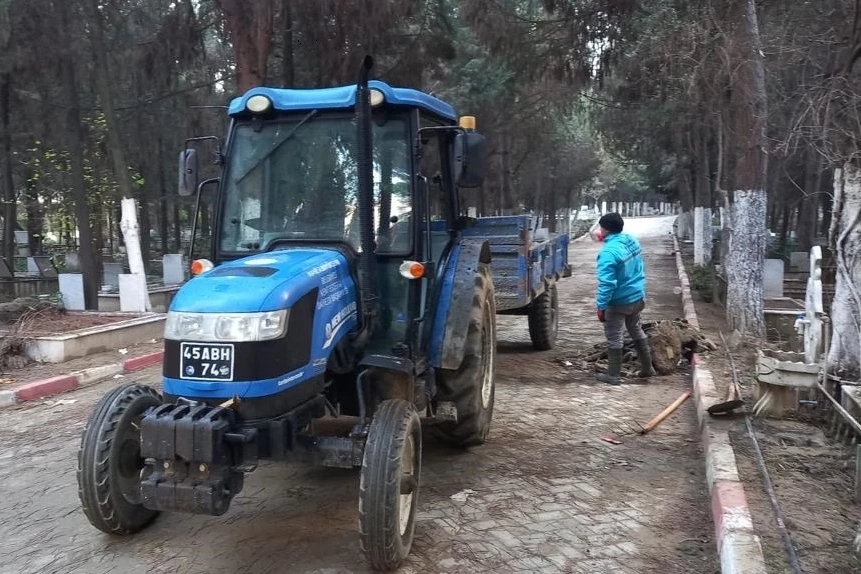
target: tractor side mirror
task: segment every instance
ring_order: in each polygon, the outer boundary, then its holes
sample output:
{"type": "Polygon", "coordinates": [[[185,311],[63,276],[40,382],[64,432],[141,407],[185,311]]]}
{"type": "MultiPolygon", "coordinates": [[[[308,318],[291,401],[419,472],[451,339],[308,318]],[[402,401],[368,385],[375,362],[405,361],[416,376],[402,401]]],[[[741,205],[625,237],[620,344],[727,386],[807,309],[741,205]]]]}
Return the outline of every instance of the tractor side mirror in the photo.
{"type": "Polygon", "coordinates": [[[486,149],[484,136],[478,132],[470,131],[465,131],[457,134],[454,143],[454,149],[453,168],[456,186],[464,188],[473,188],[481,186],[484,182],[486,149]]]}
{"type": "Polygon", "coordinates": [[[197,190],[198,184],[198,158],[196,150],[188,148],[180,153],[179,163],[178,184],[178,191],[180,196],[190,196],[197,190]]]}

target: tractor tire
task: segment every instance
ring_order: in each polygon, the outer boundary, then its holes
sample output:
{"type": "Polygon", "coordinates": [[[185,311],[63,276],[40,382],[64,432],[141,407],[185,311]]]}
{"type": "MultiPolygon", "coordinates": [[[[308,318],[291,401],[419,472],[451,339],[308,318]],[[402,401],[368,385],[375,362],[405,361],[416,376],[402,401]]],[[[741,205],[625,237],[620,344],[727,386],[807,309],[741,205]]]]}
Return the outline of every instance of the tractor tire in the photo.
{"type": "Polygon", "coordinates": [[[371,566],[376,570],[393,570],[398,568],[409,553],[413,539],[421,468],[422,436],[420,419],[412,404],[401,399],[392,399],[381,402],[373,417],[365,446],[360,478],[359,512],[360,541],[362,550],[371,566]]]}
{"type": "Polygon", "coordinates": [[[148,410],[161,404],[161,396],[153,389],[144,385],[129,384],[117,388],[102,398],[89,418],[83,433],[78,456],[77,479],[79,497],[85,514],[92,525],[105,533],[117,535],[128,535],[138,532],[150,524],[159,515],[158,511],[147,509],[142,505],[139,491],[140,477],[143,460],[140,456],[140,424],[143,414],[148,410]]]}
{"type": "Polygon", "coordinates": [[[449,444],[463,447],[483,444],[487,438],[492,418],[495,393],[494,370],[496,347],[496,315],[493,284],[489,267],[481,263],[475,278],[474,295],[467,335],[465,339],[464,357],[460,367],[455,370],[440,369],[437,380],[438,386],[437,401],[450,401],[456,404],[457,422],[441,422],[433,427],[436,435],[449,444]]]}
{"type": "Polygon", "coordinates": [[[550,350],[554,347],[557,336],[559,319],[557,285],[554,283],[531,304],[528,313],[528,325],[530,337],[534,349],[540,351],[550,350]]]}

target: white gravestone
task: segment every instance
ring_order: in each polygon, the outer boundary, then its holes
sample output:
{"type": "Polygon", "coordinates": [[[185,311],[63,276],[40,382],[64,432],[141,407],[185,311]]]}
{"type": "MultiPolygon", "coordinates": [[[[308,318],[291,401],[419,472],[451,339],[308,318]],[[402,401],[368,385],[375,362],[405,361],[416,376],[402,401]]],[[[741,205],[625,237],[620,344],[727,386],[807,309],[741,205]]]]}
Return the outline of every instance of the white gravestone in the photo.
{"type": "Polygon", "coordinates": [[[184,283],[186,279],[185,274],[185,266],[182,254],[165,254],[163,257],[163,285],[178,285],[184,283]]]}
{"type": "Polygon", "coordinates": [[[64,309],[72,311],[81,311],[85,310],[84,284],[82,274],[76,274],[62,273],[58,275],[59,288],[61,295],[64,309]]]}
{"type": "Polygon", "coordinates": [[[783,287],[784,279],[784,261],[780,259],[766,259],[764,262],[763,275],[763,297],[767,299],[784,297],[784,291],[783,287]]]}
{"type": "Polygon", "coordinates": [[[818,362],[820,357],[822,341],[822,318],[824,311],[822,292],[821,270],[822,252],[820,246],[815,246],[810,249],[810,274],[807,285],[805,305],[805,313],[807,323],[804,336],[805,363],[812,364],[818,362]]]}

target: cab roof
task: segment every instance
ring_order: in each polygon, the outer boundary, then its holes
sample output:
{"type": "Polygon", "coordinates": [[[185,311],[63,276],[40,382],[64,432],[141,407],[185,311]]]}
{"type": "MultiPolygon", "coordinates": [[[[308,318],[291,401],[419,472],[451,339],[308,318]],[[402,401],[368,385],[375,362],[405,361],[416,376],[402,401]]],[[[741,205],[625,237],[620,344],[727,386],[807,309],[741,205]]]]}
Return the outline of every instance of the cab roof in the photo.
{"type": "MultiPolygon", "coordinates": [[[[256,95],[263,95],[271,99],[274,110],[283,111],[299,111],[317,109],[352,109],[355,104],[357,86],[354,84],[338,87],[311,89],[291,89],[260,87],[255,87],[231,101],[228,111],[229,116],[236,116],[245,112],[248,99],[256,95]]],[[[435,97],[414,89],[393,87],[377,79],[368,82],[369,88],[378,90],[384,94],[386,105],[406,106],[415,107],[449,120],[456,121],[457,117],[454,108],[449,104],[435,97]]]]}

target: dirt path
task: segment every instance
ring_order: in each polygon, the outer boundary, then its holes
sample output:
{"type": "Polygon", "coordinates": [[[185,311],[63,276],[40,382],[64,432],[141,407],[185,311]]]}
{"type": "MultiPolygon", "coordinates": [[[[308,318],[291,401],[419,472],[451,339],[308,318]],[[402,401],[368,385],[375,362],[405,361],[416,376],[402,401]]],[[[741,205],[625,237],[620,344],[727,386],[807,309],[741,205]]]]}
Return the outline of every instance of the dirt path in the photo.
{"type": "MultiPolygon", "coordinates": [[[[602,335],[594,314],[592,272],[596,245],[577,243],[571,258],[576,273],[560,285],[562,327],[558,349],[543,354],[530,351],[524,319],[500,316],[495,417],[488,444],[463,453],[426,440],[416,538],[404,572],[450,573],[504,572],[606,574],[714,574],[718,573],[693,404],[689,401],[648,436],[631,432],[672,402],[689,385],[684,374],[656,379],[649,385],[609,387],[596,382],[591,373],[564,368],[560,361],[598,342],[602,335]],[[613,445],[600,438],[610,432],[621,437],[622,444],[613,445]]],[[[223,518],[164,514],[148,530],[130,538],[111,538],[92,529],[80,511],[75,488],[75,454],[86,417],[113,381],[61,396],[44,404],[29,405],[0,413],[0,516],[0,573],[197,573],[366,572],[356,536],[358,473],[298,465],[265,464],[247,478],[245,488],[223,518]]],[[[667,237],[646,238],[650,283],[647,318],[670,318],[681,314],[673,259],[667,237]]],[[[157,384],[157,367],[127,379],[157,384]]]]}

